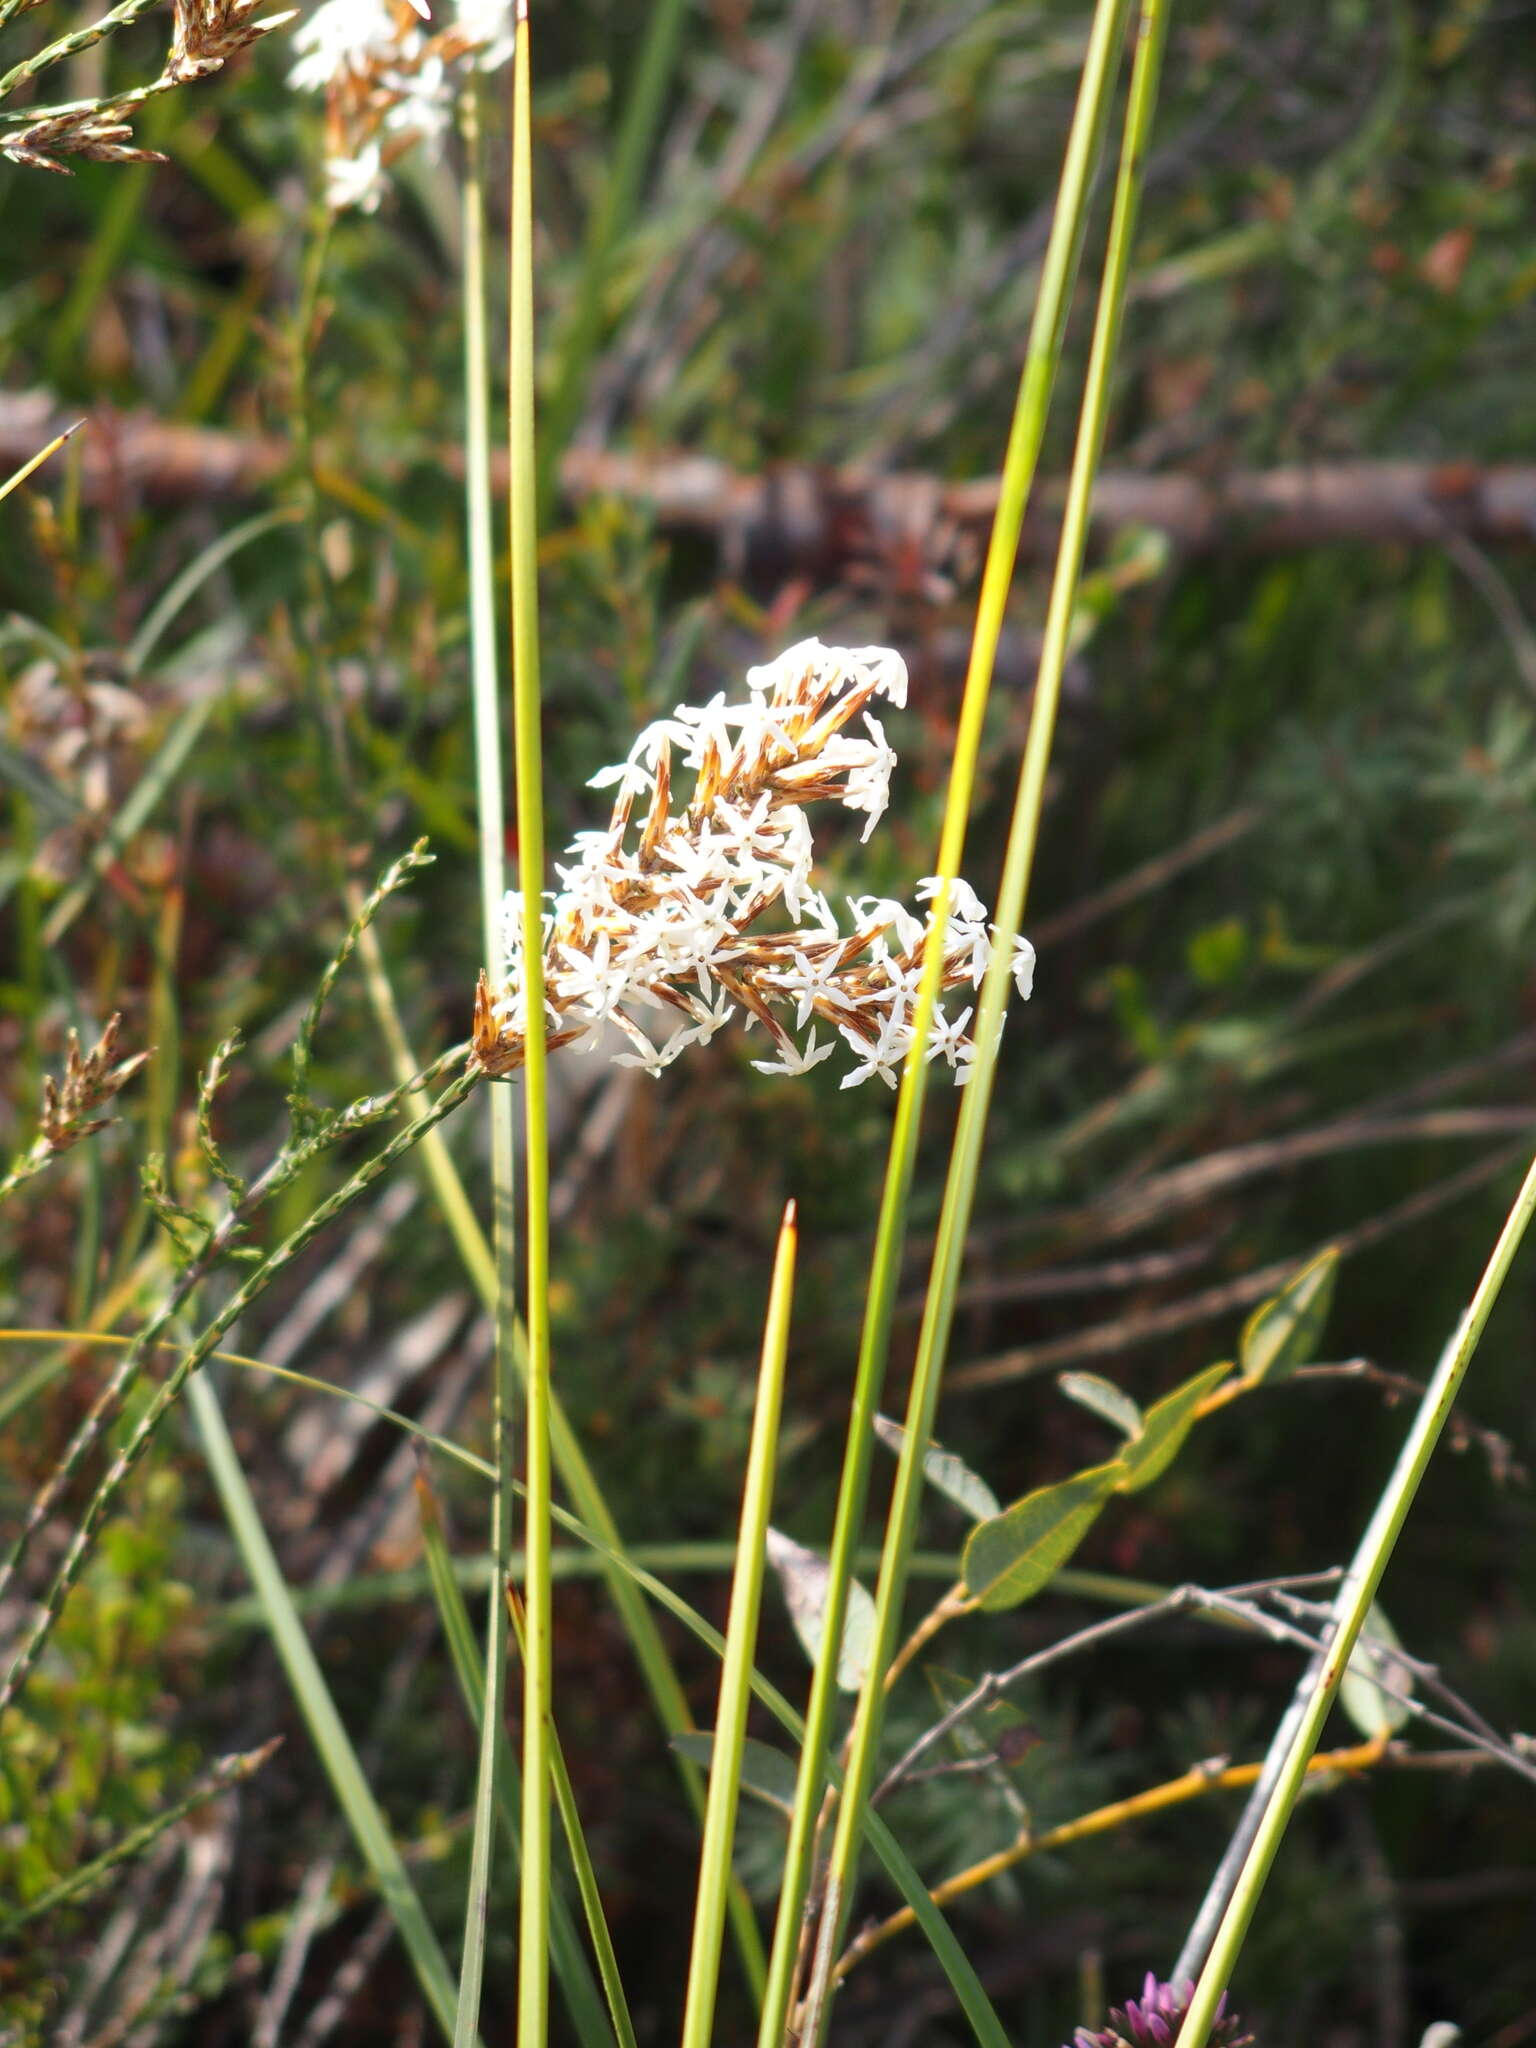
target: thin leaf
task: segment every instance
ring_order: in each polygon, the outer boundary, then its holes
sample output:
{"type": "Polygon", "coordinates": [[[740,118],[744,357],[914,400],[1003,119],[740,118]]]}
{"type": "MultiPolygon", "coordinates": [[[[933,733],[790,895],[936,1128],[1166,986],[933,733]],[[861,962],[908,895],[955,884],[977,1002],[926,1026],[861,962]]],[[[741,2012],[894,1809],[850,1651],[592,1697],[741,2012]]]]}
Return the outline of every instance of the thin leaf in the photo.
{"type": "Polygon", "coordinates": [[[682,2048],[709,2048],[713,2031],[745,1738],[786,1367],[797,1241],[795,1204],[788,1203],[780,1230],[764,1331],[716,1721],[716,1746],[711,1760],[682,2031],[682,2048]]]}
{"type": "Polygon", "coordinates": [[[1230,1362],[1223,1361],[1203,1370],[1152,1406],[1146,1413],[1141,1433],[1121,1449],[1121,1460],[1129,1469],[1129,1474],[1116,1489],[1124,1493],[1136,1493],[1161,1477],[1177,1456],[1194,1425],[1202,1399],[1232,1372],[1230,1362]]]}
{"type": "MultiPolygon", "coordinates": [[[[1000,1502],[990,1486],[955,1454],[930,1441],[923,1454],[923,1471],[928,1483],[977,1521],[984,1520],[1000,1512],[1000,1502]]],[[[902,1425],[881,1414],[875,1418],[874,1429],[880,1440],[899,1455],[905,1438],[902,1425]]]]}
{"type": "Polygon", "coordinates": [[[1363,1624],[1340,1685],[1339,1705],[1367,1739],[1389,1738],[1397,1733],[1411,1717],[1412,1669],[1399,1654],[1402,1644],[1383,1610],[1373,1602],[1363,1624]]]}
{"type": "MultiPolygon", "coordinates": [[[[483,1730],[484,1684],[474,1630],[448,1547],[436,1498],[423,1469],[417,1485],[421,1530],[430,1584],[465,1704],[477,1735],[483,1730]]],[[[610,1993],[617,1993],[618,2005],[610,2004],[614,2025],[611,2029],[565,1899],[557,1890],[551,1899],[551,1958],[582,2048],[610,2048],[616,2031],[625,2048],[633,2048],[634,2040],[615,1967],[610,1993]]],[[[514,1866],[520,1861],[519,1818],[520,1783],[515,1759],[503,1727],[497,1734],[498,1760],[495,1793],[497,1813],[514,1866]]],[[[578,1868],[587,1851],[578,1824],[567,1837],[578,1868]]],[[[608,1933],[599,1909],[596,1925],[588,1921],[601,1961],[608,1933]]]]}
{"type": "Polygon", "coordinates": [[[1094,1413],[1121,1431],[1128,1438],[1136,1438],[1143,1431],[1144,1421],[1141,1409],[1135,1401],[1112,1383],[1095,1374],[1083,1372],[1068,1372],[1058,1375],[1057,1386],[1065,1396],[1094,1413]]]}
{"type": "Polygon", "coordinates": [[[1254,1385],[1282,1380],[1314,1359],[1330,1308],[1340,1259],[1339,1249],[1330,1246],[1301,1268],[1278,1295],[1260,1305],[1249,1318],[1242,1335],[1238,1362],[1244,1378],[1254,1385]]]}
{"type": "Polygon", "coordinates": [[[1015,1606],[1037,1594],[1072,1554],[1125,1474],[1124,1463],[1117,1459],[1033,1492],[973,1531],[964,1549],[962,1571],[968,1594],[991,1612],[1015,1606]]]}
{"type": "Polygon", "coordinates": [[[0,484],[0,501],[6,497],[37,470],[39,466],[61,448],[85,422],[81,419],[65,429],[0,484]]]}
{"type": "MultiPolygon", "coordinates": [[[[767,1556],[778,1575],[795,1632],[813,1665],[818,1661],[824,1635],[830,1573],[826,1558],[772,1528],[767,1533],[767,1556]]],[[[865,1587],[853,1578],[848,1583],[847,1610],[840,1640],[836,1679],[839,1689],[857,1692],[867,1671],[874,1626],[874,1601],[865,1587]]]]}
{"type": "Polygon", "coordinates": [[[291,1598],[208,1375],[193,1374],[185,1390],[224,1513],[264,1610],[274,1645],[355,1842],[396,1925],[431,2010],[446,2037],[452,2038],[457,1992],[453,1976],[343,1724],[291,1598]]]}
{"type": "Polygon", "coordinates": [[[203,549],[172,582],[151,609],[125,651],[123,659],[126,676],[131,681],[141,673],[168,628],[201,586],[238,552],[263,535],[302,516],[296,508],[287,506],[249,518],[203,549]]]}

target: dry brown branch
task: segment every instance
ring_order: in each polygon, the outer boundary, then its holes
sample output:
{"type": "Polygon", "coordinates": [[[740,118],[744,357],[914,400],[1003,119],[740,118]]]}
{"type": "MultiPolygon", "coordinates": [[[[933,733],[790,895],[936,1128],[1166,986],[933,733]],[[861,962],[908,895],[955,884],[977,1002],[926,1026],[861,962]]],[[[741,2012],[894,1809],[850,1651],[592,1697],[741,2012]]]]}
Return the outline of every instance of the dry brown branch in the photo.
{"type": "MultiPolygon", "coordinates": [[[[1343,542],[1441,544],[1454,535],[1491,545],[1536,541],[1536,466],[1444,462],[1364,461],[1237,472],[1226,477],[1110,472],[1100,476],[1094,512],[1100,532],[1151,525],[1183,552],[1271,552],[1343,542]]],[[[780,464],[748,477],[707,456],[667,453],[646,456],[576,448],[561,461],[562,482],[571,501],[609,495],[647,504],[662,530],[711,538],[738,561],[768,559],[789,569],[834,574],[849,563],[905,546],[944,546],[954,533],[983,535],[996,509],[995,477],[948,485],[933,476],[780,464]]],[[[97,407],[80,451],[86,493],[97,498],[124,490],[164,503],[259,492],[286,466],[291,451],[276,437],[235,435],[97,407]]],[[[64,413],[46,393],[0,395],[0,471],[21,461],[64,422],[64,413]]],[[[1025,550],[1044,553],[1054,546],[1061,483],[1046,483],[1040,496],[1044,509],[1024,530],[1025,550]]],[[[504,464],[496,472],[497,488],[505,490],[504,464]]]]}

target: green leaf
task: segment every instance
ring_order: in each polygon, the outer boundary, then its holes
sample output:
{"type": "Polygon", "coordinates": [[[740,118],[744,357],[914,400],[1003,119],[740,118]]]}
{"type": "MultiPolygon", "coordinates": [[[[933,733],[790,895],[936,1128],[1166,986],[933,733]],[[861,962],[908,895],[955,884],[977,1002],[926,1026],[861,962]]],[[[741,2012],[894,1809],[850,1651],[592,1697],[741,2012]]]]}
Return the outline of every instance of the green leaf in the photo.
{"type": "MultiPolygon", "coordinates": [[[[747,1737],[742,1748],[740,1782],[743,1788],[789,1817],[793,1810],[797,1776],[795,1760],[786,1753],[756,1739],[747,1737]]],[[[672,1736],[670,1747],[706,1769],[712,1762],[716,1739],[713,1731],[692,1731],[672,1736]]]]}
{"type": "Polygon", "coordinates": [[[967,1592],[987,1611],[1009,1608],[1035,1596],[1073,1553],[1125,1472],[1123,1461],[1115,1460],[1035,1491],[974,1529],[965,1547],[962,1570],[967,1592]]]}
{"type": "Polygon", "coordinates": [[[1130,1472],[1116,1490],[1126,1493],[1136,1492],[1153,1483],[1167,1470],[1181,1449],[1195,1421],[1201,1400],[1232,1372],[1230,1361],[1223,1361],[1203,1370],[1152,1406],[1146,1414],[1141,1434],[1122,1448],[1121,1459],[1130,1472]]]}
{"type": "Polygon", "coordinates": [[[1340,1684],[1339,1703],[1360,1732],[1369,1739],[1393,1736],[1410,1718],[1411,1709],[1406,1698],[1396,1696],[1412,1692],[1412,1672],[1399,1653],[1402,1645],[1384,1611],[1374,1603],[1370,1608],[1340,1684]],[[1383,1685],[1393,1688],[1391,1692],[1381,1690],[1383,1685]]]}
{"type": "Polygon", "coordinates": [[[1260,1305],[1248,1320],[1242,1335],[1239,1358],[1243,1378],[1252,1384],[1283,1380],[1314,1357],[1331,1304],[1340,1255],[1338,1247],[1329,1247],[1298,1271],[1276,1297],[1260,1305]]]}
{"type": "Polygon", "coordinates": [[[1112,1383],[1095,1374],[1079,1372],[1058,1374],[1057,1387],[1066,1397],[1095,1413],[1130,1438],[1139,1437],[1144,1425],[1143,1413],[1135,1401],[1112,1383]]]}
{"type": "MultiPolygon", "coordinates": [[[[766,1544],[768,1559],[778,1574],[795,1631],[813,1667],[819,1658],[829,1577],[828,1560],[770,1527],[766,1544]]],[[[837,1683],[840,1690],[858,1692],[866,1674],[874,1638],[875,1610],[871,1595],[857,1579],[849,1579],[847,1608],[839,1650],[837,1683]]]]}
{"type": "MultiPolygon", "coordinates": [[[[1000,1511],[1000,1503],[990,1486],[958,1457],[930,1440],[923,1454],[923,1471],[929,1484],[978,1522],[994,1516],[1000,1511]]],[[[882,1415],[877,1415],[874,1424],[876,1434],[887,1447],[899,1454],[905,1439],[905,1431],[901,1425],[882,1415]]]]}

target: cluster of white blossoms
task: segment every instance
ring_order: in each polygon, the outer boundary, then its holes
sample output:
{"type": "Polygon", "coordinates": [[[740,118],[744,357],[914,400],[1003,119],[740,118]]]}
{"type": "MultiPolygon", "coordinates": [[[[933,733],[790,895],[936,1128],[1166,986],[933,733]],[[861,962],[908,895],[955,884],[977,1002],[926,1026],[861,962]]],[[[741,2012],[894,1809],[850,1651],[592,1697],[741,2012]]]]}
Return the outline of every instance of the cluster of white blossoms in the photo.
{"type": "Polygon", "coordinates": [[[333,212],[352,207],[374,211],[384,191],[386,170],[408,149],[420,143],[436,153],[448,129],[465,69],[492,70],[508,61],[514,44],[510,0],[455,0],[441,20],[432,19],[425,0],[324,0],[293,35],[299,59],[288,75],[292,86],[326,94],[326,156],[327,204],[333,212]]]}
{"type": "MultiPolygon", "coordinates": [[[[813,846],[805,806],[826,799],[865,814],[865,841],[886,809],[894,754],[870,705],[878,698],[903,706],[908,676],[900,657],[886,648],[830,649],[812,638],[747,674],[748,700],[682,708],[643,730],[625,762],[599,772],[591,786],[617,791],[608,827],[578,835],[541,914],[546,1044],[591,1049],[611,1024],[634,1048],[617,1059],[656,1075],[691,1045],[708,1041],[736,1012],[765,1030],[773,1056],[752,1063],[767,1074],[803,1074],[845,1045],[855,1057],[844,1088],[876,1074],[892,1088],[911,1045],[924,946],[931,921],[895,901],[870,896],[846,899],[847,923],[812,882],[813,846]],[[695,780],[691,800],[672,810],[674,751],[695,780]],[[775,908],[789,928],[760,929],[775,908]],[[669,1037],[657,1032],[655,1014],[675,1025],[669,1037]]],[[[482,975],[476,1005],[471,1061],[488,1075],[508,1075],[524,1063],[528,1025],[522,898],[513,891],[504,908],[505,963],[499,984],[482,975]]],[[[986,911],[967,883],[951,884],[943,960],[943,990],[978,990],[993,951],[986,911]]],[[[964,1082],[974,1049],[967,1032],[975,1003],[935,1014],[926,1049],[964,1082]]],[[[1035,952],[1023,938],[1014,941],[1013,972],[1021,997],[1031,994],[1035,952]]],[[[940,885],[929,877],[916,894],[931,906],[940,885]]]]}

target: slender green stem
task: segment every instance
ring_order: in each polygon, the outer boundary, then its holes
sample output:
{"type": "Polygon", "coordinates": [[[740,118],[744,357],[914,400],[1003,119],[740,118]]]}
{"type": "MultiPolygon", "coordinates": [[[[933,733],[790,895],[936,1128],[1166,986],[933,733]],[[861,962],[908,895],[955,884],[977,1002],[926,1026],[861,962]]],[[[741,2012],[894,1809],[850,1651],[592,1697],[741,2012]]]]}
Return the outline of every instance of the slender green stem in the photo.
{"type": "Polygon", "coordinates": [[[521,1891],[517,2038],[520,2048],[545,2048],[548,2036],[548,1895],[550,1878],[552,1694],[551,1534],[548,1130],[542,923],[544,869],[537,575],[537,488],[535,432],[530,40],[527,0],[518,0],[513,73],[509,392],[511,616],[519,876],[522,896],[524,989],[529,1026],[524,1070],[526,1205],[526,1549],[523,1762],[523,1867],[521,1891]]]}
{"type": "Polygon", "coordinates": [[[786,1210],[779,1237],[765,1326],[712,1751],[681,2048],[709,2048],[714,2020],[754,1650],[758,1624],[789,1335],[797,1238],[794,1202],[786,1210]]]}
{"type": "Polygon", "coordinates": [[[1128,0],[1099,0],[1063,167],[1059,195],[1026,350],[985,569],[957,736],[938,861],[945,901],[936,903],[925,959],[911,1056],[903,1074],[877,1227],[831,1548],[823,1653],[813,1678],[758,2047],[779,2048],[789,2016],[802,1910],[807,1900],[836,1690],[835,1677],[853,1558],[862,1530],[876,1414],[884,1378],[926,1075],[922,1050],[939,980],[948,885],[959,873],[990,683],[1028,497],[1034,478],[1085,230],[1089,198],[1101,151],[1128,0]]]}
{"type": "MultiPolygon", "coordinates": [[[[858,1705],[816,1947],[803,2038],[814,2045],[824,2034],[831,1969],[846,1928],[865,1806],[872,1785],[884,1704],[884,1672],[895,1649],[923,1482],[922,1453],[932,1431],[1013,963],[1012,955],[1029,883],[1095,476],[1102,444],[1136,215],[1159,72],[1165,18],[1162,0],[1144,2],[1108,247],[1038,679],[994,921],[992,958],[983,987],[976,1030],[977,1051],[962,1103],[942,1207],[876,1598],[875,1646],[858,1705]]],[[[1124,16],[1112,0],[1096,17],[1083,91],[1097,50],[1105,97],[1124,16]]],[[[976,637],[989,673],[1001,622],[1002,586],[990,595],[985,579],[976,637]]]]}
{"type": "MultiPolygon", "coordinates": [[[[502,961],[501,916],[504,893],[504,803],[495,593],[490,444],[490,358],[487,328],[486,233],[481,163],[479,86],[471,81],[460,103],[465,146],[462,285],[465,343],[465,445],[473,714],[476,755],[483,947],[488,972],[499,980],[502,961]]],[[[494,1276],[492,1426],[493,1488],[490,1550],[493,1568],[488,1600],[478,1776],[455,2048],[469,2048],[478,2028],[495,1835],[498,1776],[507,1749],[503,1732],[509,1624],[503,1592],[510,1561],[512,1525],[512,1409],[516,1374],[515,1153],[512,1094],[500,1088],[490,1090],[494,1276]]]]}
{"type": "Polygon", "coordinates": [[[1472,1298],[1438,1364],[1398,1459],[1334,1601],[1326,1657],[1303,1680],[1311,1688],[1296,1725],[1282,1724],[1285,1745],[1274,1786],[1232,1898],[1223,1917],[1178,2038],[1177,2048],[1205,2048],[1220,1999],[1244,1942],[1277,1851],[1305,1781],[1308,1766],[1387,1565],[1491,1313],[1536,1210],[1536,1164],[1533,1160],[1472,1298]]]}

